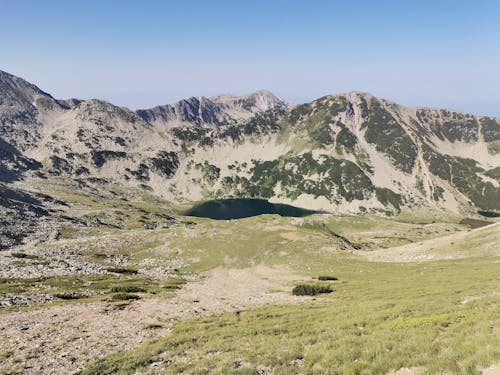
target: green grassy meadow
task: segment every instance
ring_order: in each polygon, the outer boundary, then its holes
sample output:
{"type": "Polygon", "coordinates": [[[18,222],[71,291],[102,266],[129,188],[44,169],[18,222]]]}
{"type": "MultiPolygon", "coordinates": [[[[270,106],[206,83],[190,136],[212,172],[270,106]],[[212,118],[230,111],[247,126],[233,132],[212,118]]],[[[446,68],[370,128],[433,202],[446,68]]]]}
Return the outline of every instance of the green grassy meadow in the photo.
{"type": "MultiPolygon", "coordinates": [[[[483,255],[461,259],[415,263],[383,263],[369,262],[357,252],[337,251],[326,234],[302,223],[298,226],[291,219],[265,216],[234,221],[216,221],[196,219],[199,232],[190,237],[183,232],[189,229],[179,228],[170,244],[179,250],[179,254],[188,264],[185,271],[196,273],[218,267],[244,268],[256,264],[285,266],[316,283],[318,275],[334,275],[339,280],[320,282],[332,287],[334,292],[313,297],[298,297],[299,304],[270,306],[178,322],[169,336],[153,340],[131,351],[111,355],[91,365],[82,374],[182,373],[253,374],[260,370],[275,374],[386,374],[404,367],[422,367],[427,374],[479,374],[481,368],[500,361],[500,311],[499,307],[500,257],[483,255]],[[282,237],[282,233],[295,233],[292,241],[282,237]]],[[[382,219],[334,218],[328,221],[328,228],[335,228],[345,236],[376,231],[398,243],[398,236],[428,231],[428,237],[450,234],[460,229],[456,223],[412,224],[382,219]]],[[[365,242],[372,238],[366,233],[365,242]]]]}

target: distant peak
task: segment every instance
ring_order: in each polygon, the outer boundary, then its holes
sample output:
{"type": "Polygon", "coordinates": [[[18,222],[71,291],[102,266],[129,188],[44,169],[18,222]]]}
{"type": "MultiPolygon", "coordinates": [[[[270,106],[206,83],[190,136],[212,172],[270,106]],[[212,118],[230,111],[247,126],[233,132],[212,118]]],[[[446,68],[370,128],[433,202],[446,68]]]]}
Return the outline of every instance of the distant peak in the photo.
{"type": "Polygon", "coordinates": [[[270,91],[265,89],[261,89],[247,94],[240,95],[236,95],[229,93],[227,93],[219,94],[211,97],[209,98],[215,101],[217,100],[230,99],[235,100],[240,99],[244,99],[261,96],[262,97],[267,97],[279,99],[279,98],[270,91]]]}
{"type": "Polygon", "coordinates": [[[251,112],[257,112],[281,108],[283,109],[291,107],[289,103],[278,97],[268,90],[263,89],[244,95],[238,96],[227,94],[214,96],[210,98],[213,102],[225,106],[240,107],[251,112]]]}
{"type": "Polygon", "coordinates": [[[262,96],[276,97],[277,98],[276,94],[275,96],[271,91],[264,89],[260,89],[262,90],[258,90],[248,95],[249,96],[259,95],[262,96]]]}

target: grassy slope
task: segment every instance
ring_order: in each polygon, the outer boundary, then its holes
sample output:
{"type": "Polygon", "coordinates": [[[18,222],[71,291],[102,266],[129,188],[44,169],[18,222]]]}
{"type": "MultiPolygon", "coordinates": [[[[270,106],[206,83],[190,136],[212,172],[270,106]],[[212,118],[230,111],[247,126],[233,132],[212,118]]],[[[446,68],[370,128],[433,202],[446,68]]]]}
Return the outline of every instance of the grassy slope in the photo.
{"type": "MultiPolygon", "coordinates": [[[[154,361],[168,373],[253,373],[258,367],[268,367],[278,374],[306,373],[357,374],[383,374],[402,367],[424,366],[429,373],[476,373],[480,367],[500,361],[500,315],[498,303],[498,256],[479,254],[468,259],[402,264],[371,263],[356,254],[334,251],[329,237],[311,227],[302,226],[293,232],[290,219],[264,217],[228,222],[198,221],[199,232],[188,238],[185,233],[177,232],[178,242],[173,241],[172,246],[179,248],[181,257],[192,261],[188,269],[196,272],[222,265],[240,267],[261,263],[273,265],[286,264],[303,275],[333,274],[341,280],[333,283],[335,293],[315,298],[304,297],[305,304],[286,306],[270,306],[237,314],[231,313],[213,317],[184,321],[177,324],[170,336],[145,344],[133,351],[109,356],[90,366],[84,373],[91,374],[146,372],[154,361]],[[285,240],[281,233],[295,233],[292,240],[285,240]],[[471,295],[481,297],[464,304],[471,295]]],[[[354,231],[368,230],[407,236],[409,230],[422,230],[420,226],[387,221],[376,222],[360,222],[354,231]]],[[[329,227],[335,226],[345,234],[349,234],[349,218],[330,220],[329,227]]],[[[444,234],[456,224],[438,224],[427,234],[431,237],[444,234]]],[[[366,231],[364,241],[373,235],[366,231]]]]}

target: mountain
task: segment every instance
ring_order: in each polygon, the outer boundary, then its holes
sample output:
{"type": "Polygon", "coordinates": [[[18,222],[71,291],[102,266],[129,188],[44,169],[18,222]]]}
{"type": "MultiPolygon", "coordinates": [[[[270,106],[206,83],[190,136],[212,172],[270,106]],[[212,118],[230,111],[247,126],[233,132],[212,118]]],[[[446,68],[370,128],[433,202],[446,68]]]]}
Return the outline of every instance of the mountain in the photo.
{"type": "Polygon", "coordinates": [[[411,108],[364,93],[355,92],[326,96],[308,103],[292,106],[265,90],[243,96],[220,95],[209,98],[195,97],[164,106],[135,111],[100,100],[58,100],[20,78],[0,72],[0,180],[9,184],[22,179],[25,187],[47,178],[76,183],[103,191],[117,186],[140,189],[177,203],[220,197],[258,197],[311,209],[350,213],[368,213],[386,215],[421,209],[460,213],[482,210],[500,211],[500,119],[441,109],[411,108]]]}
{"type": "Polygon", "coordinates": [[[155,107],[151,109],[138,110],[137,113],[146,121],[158,127],[172,127],[186,125],[195,125],[205,127],[210,127],[237,124],[249,118],[258,113],[273,109],[286,109],[291,106],[265,89],[251,94],[243,96],[221,95],[208,98],[201,96],[182,100],[172,104],[155,107]]]}

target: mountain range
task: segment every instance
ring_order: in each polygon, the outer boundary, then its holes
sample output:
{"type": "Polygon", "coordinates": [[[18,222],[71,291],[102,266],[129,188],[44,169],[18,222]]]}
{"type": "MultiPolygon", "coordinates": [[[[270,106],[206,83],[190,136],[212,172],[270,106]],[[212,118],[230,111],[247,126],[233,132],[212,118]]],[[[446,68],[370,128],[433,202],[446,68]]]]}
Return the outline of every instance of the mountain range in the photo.
{"type": "Polygon", "coordinates": [[[2,242],[9,243],[10,224],[23,222],[29,227],[29,217],[51,216],[39,194],[50,194],[42,182],[55,179],[98,191],[105,191],[117,186],[142,190],[175,203],[191,202],[214,198],[257,197],[310,209],[357,214],[391,215],[412,210],[433,210],[460,214],[500,210],[500,119],[443,109],[411,108],[365,93],[355,92],[325,96],[309,103],[293,105],[264,90],[243,96],[222,95],[211,97],[194,97],[171,104],[135,111],[101,100],[57,99],[21,78],[0,71],[0,207],[4,218],[2,242]]]}

